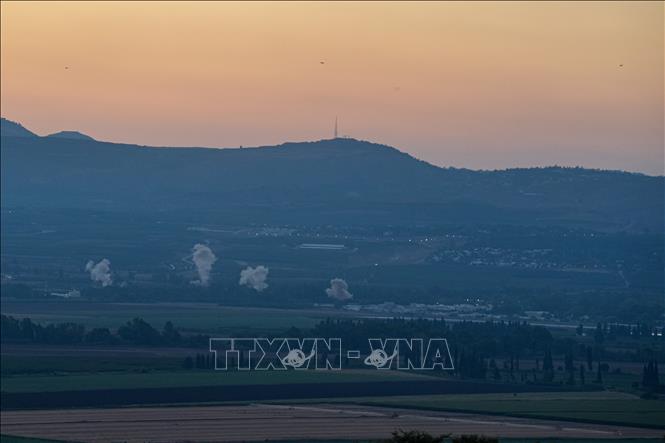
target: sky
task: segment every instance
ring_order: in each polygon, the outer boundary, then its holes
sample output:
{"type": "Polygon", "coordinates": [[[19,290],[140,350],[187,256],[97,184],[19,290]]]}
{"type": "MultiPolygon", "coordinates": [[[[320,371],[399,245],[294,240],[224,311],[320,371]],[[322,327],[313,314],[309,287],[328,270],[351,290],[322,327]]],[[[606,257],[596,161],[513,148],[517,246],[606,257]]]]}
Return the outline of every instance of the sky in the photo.
{"type": "Polygon", "coordinates": [[[485,169],[553,165],[580,166],[663,174],[664,2],[467,2],[286,2],[282,3],[144,2],[1,2],[1,114],[42,135],[62,130],[78,130],[101,140],[149,145],[227,147],[272,145],[284,142],[331,138],[336,115],[341,135],[387,144],[437,165],[485,169]]]}

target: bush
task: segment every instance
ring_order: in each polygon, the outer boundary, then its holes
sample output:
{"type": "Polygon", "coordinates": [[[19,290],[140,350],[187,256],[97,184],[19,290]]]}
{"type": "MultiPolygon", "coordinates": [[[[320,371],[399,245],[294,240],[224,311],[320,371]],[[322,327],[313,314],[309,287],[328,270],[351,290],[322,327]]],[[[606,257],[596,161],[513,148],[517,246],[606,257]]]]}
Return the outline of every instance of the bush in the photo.
{"type": "Polygon", "coordinates": [[[476,435],[459,435],[461,436],[451,438],[453,443],[498,443],[498,438],[493,437],[489,437],[481,435],[480,436],[476,435]]]}
{"type": "Polygon", "coordinates": [[[388,440],[388,442],[399,443],[443,443],[444,441],[449,435],[443,435],[436,437],[424,432],[412,430],[410,431],[397,430],[392,433],[392,439],[388,440]]]}
{"type": "Polygon", "coordinates": [[[414,430],[408,431],[399,430],[392,433],[392,439],[388,440],[388,442],[395,443],[443,443],[446,439],[450,438],[453,443],[498,443],[498,439],[494,437],[489,437],[481,435],[463,435],[451,437],[450,434],[436,436],[423,432],[414,430]]]}

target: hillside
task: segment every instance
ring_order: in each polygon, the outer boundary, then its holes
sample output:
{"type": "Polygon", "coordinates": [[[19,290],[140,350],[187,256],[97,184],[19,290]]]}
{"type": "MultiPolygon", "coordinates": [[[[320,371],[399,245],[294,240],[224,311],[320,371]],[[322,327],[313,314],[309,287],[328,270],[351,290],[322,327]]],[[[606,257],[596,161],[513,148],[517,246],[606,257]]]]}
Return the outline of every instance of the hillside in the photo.
{"type": "Polygon", "coordinates": [[[20,124],[4,118],[0,118],[0,133],[4,137],[37,137],[37,135],[28,130],[20,124]]]}
{"type": "Polygon", "coordinates": [[[436,167],[390,147],[352,139],[335,139],[304,143],[287,143],[278,146],[240,149],[162,148],[100,142],[83,137],[67,138],[17,136],[16,128],[6,132],[3,119],[1,163],[3,207],[23,206],[153,212],[216,219],[230,217],[237,221],[319,224],[387,224],[505,223],[529,225],[579,226],[601,230],[662,230],[664,178],[629,173],[558,167],[493,171],[477,171],[436,167]]]}
{"type": "Polygon", "coordinates": [[[61,132],[54,133],[47,136],[47,137],[54,138],[68,139],[87,140],[94,141],[93,138],[85,134],[81,133],[77,131],[59,131],[61,132]]]}

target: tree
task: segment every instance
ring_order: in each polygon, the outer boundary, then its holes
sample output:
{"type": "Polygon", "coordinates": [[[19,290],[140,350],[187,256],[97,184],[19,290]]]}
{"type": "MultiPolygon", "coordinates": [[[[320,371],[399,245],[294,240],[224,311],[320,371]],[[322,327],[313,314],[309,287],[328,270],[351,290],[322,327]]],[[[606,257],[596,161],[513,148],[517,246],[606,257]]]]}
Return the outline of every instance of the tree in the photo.
{"type": "Polygon", "coordinates": [[[603,325],[600,323],[598,323],[596,329],[594,337],[595,342],[599,345],[603,344],[603,343],[605,339],[605,335],[603,325]]]}
{"type": "Polygon", "coordinates": [[[543,377],[544,381],[548,382],[552,382],[554,377],[554,371],[551,351],[549,348],[546,352],[543,362],[543,377]]]}
{"type": "Polygon", "coordinates": [[[162,333],[162,337],[165,343],[171,344],[175,344],[179,342],[181,338],[180,333],[176,329],[171,321],[167,321],[164,326],[162,333]]]}
{"type": "Polygon", "coordinates": [[[658,365],[656,360],[651,360],[646,364],[644,365],[643,370],[642,382],[642,386],[649,389],[653,388],[657,388],[660,384],[658,369],[658,365]]]}
{"type": "Polygon", "coordinates": [[[432,435],[425,432],[418,431],[414,430],[408,431],[401,430],[397,430],[392,433],[392,438],[388,441],[395,443],[443,443],[444,441],[449,435],[432,436],[432,435]]]}
{"type": "Polygon", "coordinates": [[[489,437],[481,435],[480,436],[476,435],[460,435],[452,438],[452,443],[497,443],[500,441],[494,437],[489,437]]]}
{"type": "Polygon", "coordinates": [[[2,340],[11,339],[17,339],[21,338],[21,328],[18,320],[10,316],[2,315],[1,318],[0,328],[2,340]]]}
{"type": "Polygon", "coordinates": [[[591,345],[586,347],[587,367],[590,372],[593,368],[593,353],[591,345]]]}
{"type": "Polygon", "coordinates": [[[460,355],[458,366],[458,373],[463,378],[473,378],[484,379],[486,376],[487,365],[485,360],[474,352],[470,353],[465,353],[463,350],[460,355]]]}
{"type": "Polygon", "coordinates": [[[36,338],[35,329],[36,329],[30,318],[23,318],[20,323],[20,327],[22,338],[33,340],[36,338]]]}
{"type": "Polygon", "coordinates": [[[567,384],[571,385],[574,384],[574,367],[572,347],[570,347],[565,354],[565,371],[567,372],[568,376],[567,384]]]}
{"type": "Polygon", "coordinates": [[[109,329],[107,328],[95,328],[86,333],[85,338],[86,343],[102,344],[109,344],[114,342],[114,338],[109,329]]]}
{"type": "Polygon", "coordinates": [[[144,320],[140,318],[134,318],[133,320],[128,322],[118,329],[118,335],[124,340],[136,344],[145,344],[150,345],[159,344],[161,341],[161,337],[160,333],[144,320]]]}
{"type": "Polygon", "coordinates": [[[501,377],[500,372],[495,360],[493,359],[491,359],[489,364],[493,375],[493,378],[496,380],[500,380],[501,377]]]}
{"type": "Polygon", "coordinates": [[[67,323],[50,324],[45,328],[42,329],[41,340],[50,343],[59,343],[66,344],[79,343],[84,340],[85,330],[84,325],[70,322],[65,322],[67,323]]]}

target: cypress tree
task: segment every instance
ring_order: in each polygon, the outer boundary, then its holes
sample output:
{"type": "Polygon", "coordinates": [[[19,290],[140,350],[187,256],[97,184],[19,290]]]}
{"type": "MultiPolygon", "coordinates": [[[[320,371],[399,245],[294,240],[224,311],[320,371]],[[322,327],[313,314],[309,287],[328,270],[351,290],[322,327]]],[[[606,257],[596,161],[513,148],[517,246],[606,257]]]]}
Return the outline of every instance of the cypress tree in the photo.
{"type": "Polygon", "coordinates": [[[553,367],[552,354],[549,348],[546,352],[543,363],[543,375],[544,381],[549,382],[553,381],[554,376],[553,367]]]}

